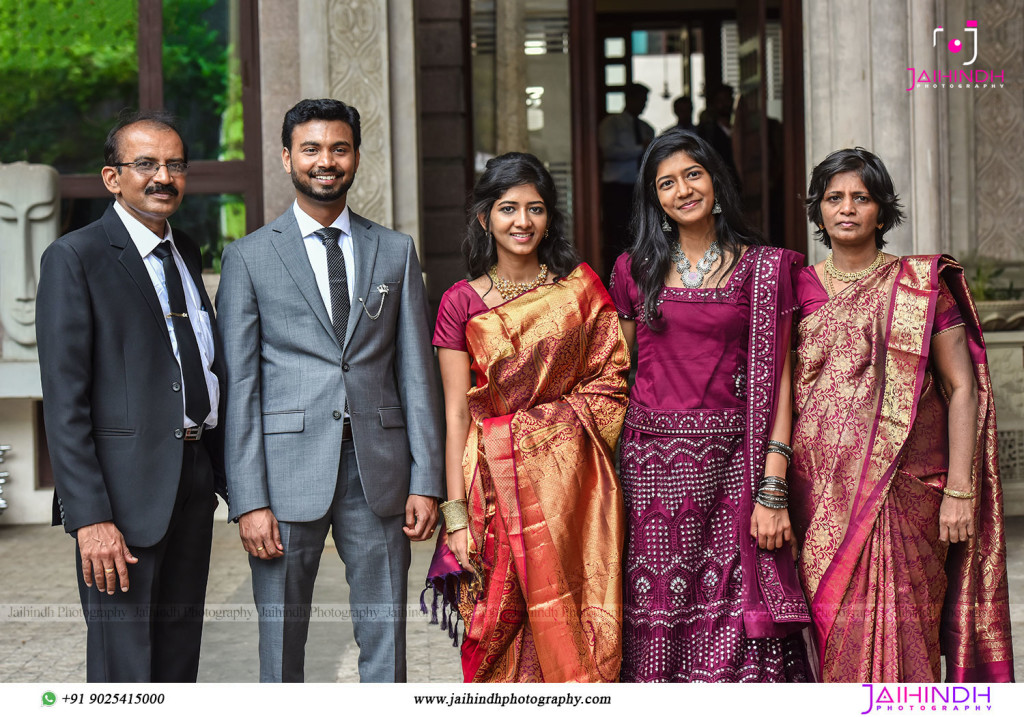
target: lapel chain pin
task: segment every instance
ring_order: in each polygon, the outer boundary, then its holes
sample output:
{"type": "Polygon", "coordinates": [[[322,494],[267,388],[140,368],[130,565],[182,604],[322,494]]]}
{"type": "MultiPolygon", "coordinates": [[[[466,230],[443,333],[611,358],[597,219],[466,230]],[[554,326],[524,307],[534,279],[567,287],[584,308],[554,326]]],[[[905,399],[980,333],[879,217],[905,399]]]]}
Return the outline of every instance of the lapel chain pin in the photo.
{"type": "Polygon", "coordinates": [[[362,297],[358,298],[366,315],[372,320],[377,320],[379,317],[383,308],[385,299],[389,292],[389,287],[383,283],[376,286],[376,291],[381,295],[381,301],[377,311],[373,314],[370,313],[366,307],[366,303],[362,297]]]}

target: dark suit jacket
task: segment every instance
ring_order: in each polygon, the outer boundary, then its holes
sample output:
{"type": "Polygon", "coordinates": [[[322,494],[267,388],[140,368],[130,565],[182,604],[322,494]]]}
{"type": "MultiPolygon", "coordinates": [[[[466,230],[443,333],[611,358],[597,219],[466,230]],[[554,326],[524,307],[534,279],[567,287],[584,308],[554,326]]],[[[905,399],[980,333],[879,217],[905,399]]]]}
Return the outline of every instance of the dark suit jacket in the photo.
{"type": "MultiPolygon", "coordinates": [[[[69,533],[92,523],[113,520],[129,545],[147,547],[157,543],[167,531],[181,475],[183,442],[178,436],[183,426],[182,378],[152,280],[122,221],[111,206],[100,220],[60,238],[43,253],[37,299],[37,338],[42,382],[45,423],[55,482],[55,523],[62,522],[69,533]]],[[[176,230],[175,241],[213,323],[213,308],[201,280],[201,257],[197,246],[176,230]]],[[[211,455],[218,487],[224,484],[222,435],[219,427],[202,438],[211,455]]],[[[215,344],[214,370],[224,387],[219,344],[215,344]]]]}

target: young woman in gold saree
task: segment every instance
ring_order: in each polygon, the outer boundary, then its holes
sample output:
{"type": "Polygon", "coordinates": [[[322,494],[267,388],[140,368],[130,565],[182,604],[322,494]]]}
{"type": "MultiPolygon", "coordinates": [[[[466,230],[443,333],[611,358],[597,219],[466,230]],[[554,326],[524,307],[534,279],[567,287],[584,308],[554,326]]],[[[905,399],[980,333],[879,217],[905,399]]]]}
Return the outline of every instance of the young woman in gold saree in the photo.
{"type": "Polygon", "coordinates": [[[878,156],[860,148],[836,151],[813,170],[807,201],[808,215],[831,254],[825,261],[804,270],[796,285],[801,310],[794,384],[793,462],[789,472],[793,523],[802,546],[798,567],[811,606],[820,677],[824,681],[865,682],[939,681],[943,653],[948,681],[1013,681],[1000,482],[997,469],[995,419],[983,338],[961,268],[948,256],[896,257],[883,252],[884,234],[903,220],[891,177],[878,156]]]}
{"type": "Polygon", "coordinates": [[[533,155],[511,153],[492,159],[476,185],[465,247],[471,280],[458,282],[442,297],[435,331],[445,395],[447,426],[446,461],[448,500],[442,507],[448,537],[431,566],[430,579],[448,601],[455,602],[467,628],[461,654],[466,682],[600,682],[617,680],[621,655],[621,551],[625,534],[622,497],[612,460],[624,417],[629,357],[610,298],[592,270],[580,262],[567,235],[550,174],[533,155]]]}

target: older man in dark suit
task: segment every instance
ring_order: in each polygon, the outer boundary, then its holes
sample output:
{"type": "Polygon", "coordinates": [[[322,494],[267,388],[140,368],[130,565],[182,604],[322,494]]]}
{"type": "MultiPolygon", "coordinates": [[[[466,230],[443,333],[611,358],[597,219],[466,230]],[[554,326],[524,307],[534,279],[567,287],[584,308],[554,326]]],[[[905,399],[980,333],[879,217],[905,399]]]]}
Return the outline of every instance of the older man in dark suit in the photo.
{"type": "Polygon", "coordinates": [[[217,486],[223,487],[222,442],[218,429],[220,382],[211,303],[202,284],[200,251],[185,235],[172,231],[167,220],[180,205],[186,184],[187,150],[170,117],[159,112],[127,116],[108,134],[102,178],[115,200],[100,220],[58,239],[42,256],[37,302],[37,334],[47,434],[55,481],[55,521],[76,537],[79,586],[87,627],[87,677],[90,682],[185,682],[196,681],[217,486]]]}

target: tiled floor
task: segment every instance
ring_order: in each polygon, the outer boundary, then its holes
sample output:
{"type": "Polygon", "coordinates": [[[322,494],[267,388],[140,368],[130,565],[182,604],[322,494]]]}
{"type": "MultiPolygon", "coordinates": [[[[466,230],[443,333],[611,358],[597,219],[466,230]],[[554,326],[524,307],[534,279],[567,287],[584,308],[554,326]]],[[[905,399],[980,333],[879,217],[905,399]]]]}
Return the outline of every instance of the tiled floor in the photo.
{"type": "MultiPolygon", "coordinates": [[[[0,527],[0,682],[82,682],[85,677],[85,626],[76,613],[79,602],[75,580],[73,541],[59,529],[44,526],[0,527]]],[[[250,572],[234,526],[218,523],[215,532],[199,680],[206,682],[254,682],[258,679],[257,624],[253,615],[250,572]]],[[[312,623],[306,653],[306,680],[313,682],[358,682],[357,655],[350,623],[336,615],[347,607],[348,593],[343,567],[331,545],[324,552],[314,598],[321,615],[312,623]]],[[[461,682],[458,652],[446,634],[419,614],[419,594],[433,548],[433,544],[415,544],[410,579],[408,631],[408,677],[411,682],[461,682]]],[[[1007,519],[1011,613],[1013,624],[1016,677],[1024,680],[1024,516],[1007,519]]]]}

